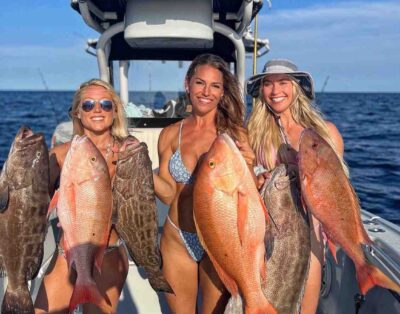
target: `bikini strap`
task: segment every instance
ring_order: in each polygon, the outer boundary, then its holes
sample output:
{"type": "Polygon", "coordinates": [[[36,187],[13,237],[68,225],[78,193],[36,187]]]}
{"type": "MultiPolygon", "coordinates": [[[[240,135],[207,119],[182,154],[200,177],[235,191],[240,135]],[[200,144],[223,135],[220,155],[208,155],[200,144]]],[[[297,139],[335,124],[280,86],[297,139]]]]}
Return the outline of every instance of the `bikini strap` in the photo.
{"type": "Polygon", "coordinates": [[[183,125],[183,119],[180,125],[179,131],[178,142],[178,149],[180,149],[181,141],[181,133],[183,125]]]}

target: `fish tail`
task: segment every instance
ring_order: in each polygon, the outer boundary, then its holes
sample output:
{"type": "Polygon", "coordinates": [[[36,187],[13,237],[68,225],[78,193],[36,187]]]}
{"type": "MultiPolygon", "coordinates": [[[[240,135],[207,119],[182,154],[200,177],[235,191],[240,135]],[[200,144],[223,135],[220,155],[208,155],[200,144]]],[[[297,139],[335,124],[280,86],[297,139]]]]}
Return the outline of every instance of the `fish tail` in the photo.
{"type": "Polygon", "coordinates": [[[97,305],[100,309],[106,313],[113,313],[110,304],[106,300],[100,293],[96,284],[94,281],[87,283],[82,284],[77,281],[70,300],[69,309],[69,313],[72,313],[78,305],[89,302],[97,305]]]}
{"type": "Polygon", "coordinates": [[[158,273],[158,274],[153,275],[149,275],[149,277],[148,279],[151,286],[155,291],[164,292],[174,294],[174,292],[172,288],[162,274],[160,270],[158,273]]]}
{"type": "Polygon", "coordinates": [[[400,293],[400,285],[396,283],[392,280],[379,269],[375,266],[371,264],[367,263],[365,265],[358,267],[356,271],[357,273],[357,278],[359,285],[360,290],[364,296],[373,286],[377,285],[400,293]]]}
{"type": "Polygon", "coordinates": [[[32,300],[27,285],[16,291],[11,291],[8,287],[3,299],[1,310],[1,314],[34,314],[34,309],[32,300]]]}

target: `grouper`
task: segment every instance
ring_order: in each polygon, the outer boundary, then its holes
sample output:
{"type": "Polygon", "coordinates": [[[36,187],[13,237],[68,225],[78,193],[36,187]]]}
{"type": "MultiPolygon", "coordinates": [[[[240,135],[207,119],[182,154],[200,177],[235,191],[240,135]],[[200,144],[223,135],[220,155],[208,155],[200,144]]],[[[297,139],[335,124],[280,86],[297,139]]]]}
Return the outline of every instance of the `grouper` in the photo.
{"type": "Polygon", "coordinates": [[[34,313],[33,303],[28,288],[27,281],[33,279],[37,276],[43,257],[43,244],[46,236],[47,222],[46,218],[49,201],[49,160],[48,151],[43,134],[39,133],[34,134],[29,127],[22,126],[15,137],[7,159],[3,167],[0,177],[0,274],[8,276],[8,283],[2,305],[1,313],[34,313]]]}
{"type": "Polygon", "coordinates": [[[143,267],[148,275],[149,283],[155,291],[160,291],[172,293],[172,289],[164,277],[161,270],[162,260],[160,251],[158,245],[158,226],[157,209],[155,196],[151,162],[148,153],[147,147],[145,143],[140,143],[135,137],[129,137],[125,141],[118,155],[118,159],[116,167],[116,173],[113,182],[113,218],[117,232],[124,241],[131,257],[137,265],[143,267]]]}

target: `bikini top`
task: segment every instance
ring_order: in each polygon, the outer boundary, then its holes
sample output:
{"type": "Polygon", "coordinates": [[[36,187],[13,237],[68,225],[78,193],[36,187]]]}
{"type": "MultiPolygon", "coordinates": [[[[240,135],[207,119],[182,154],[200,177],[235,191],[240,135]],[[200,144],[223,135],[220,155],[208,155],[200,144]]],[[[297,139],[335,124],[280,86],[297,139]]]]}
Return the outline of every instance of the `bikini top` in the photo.
{"type": "Polygon", "coordinates": [[[178,147],[177,149],[171,157],[170,161],[169,162],[169,171],[171,175],[175,180],[176,182],[186,184],[191,184],[194,182],[194,178],[193,174],[188,171],[183,162],[180,149],[181,139],[181,133],[183,124],[183,120],[180,125],[178,141],[178,147]]]}

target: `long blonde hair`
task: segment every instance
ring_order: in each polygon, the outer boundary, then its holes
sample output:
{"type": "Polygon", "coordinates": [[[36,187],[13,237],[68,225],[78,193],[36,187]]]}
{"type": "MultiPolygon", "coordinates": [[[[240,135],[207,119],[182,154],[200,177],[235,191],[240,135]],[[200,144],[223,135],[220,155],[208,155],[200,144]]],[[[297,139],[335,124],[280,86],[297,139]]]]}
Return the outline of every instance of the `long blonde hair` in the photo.
{"type": "MultiPolygon", "coordinates": [[[[258,98],[256,100],[247,125],[250,143],[257,157],[257,162],[260,162],[260,155],[265,156],[265,165],[269,171],[275,168],[275,164],[274,151],[278,152],[280,147],[283,143],[279,127],[275,119],[274,114],[270,111],[265,103],[264,97],[262,91],[263,84],[260,84],[260,90],[258,98]]],[[[290,77],[293,87],[293,100],[290,108],[290,112],[295,122],[305,128],[312,128],[331,145],[335,151],[341,163],[346,174],[348,175],[348,169],[343,159],[338,153],[329,132],[327,125],[320,112],[305,95],[298,83],[290,77]]]]}
{"type": "Polygon", "coordinates": [[[118,139],[122,140],[129,135],[127,128],[127,121],[124,108],[122,103],[119,97],[111,85],[108,83],[99,79],[92,79],[88,81],[83,83],[82,83],[74,95],[73,102],[71,110],[71,116],[73,123],[73,135],[84,135],[84,129],[81,121],[78,117],[79,106],[81,105],[82,97],[83,92],[90,86],[98,86],[102,87],[108,91],[115,108],[116,117],[114,119],[111,129],[111,134],[118,139]]]}

